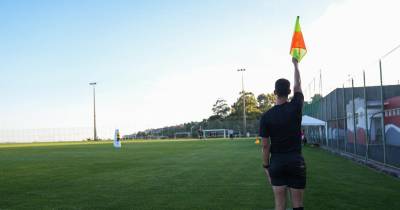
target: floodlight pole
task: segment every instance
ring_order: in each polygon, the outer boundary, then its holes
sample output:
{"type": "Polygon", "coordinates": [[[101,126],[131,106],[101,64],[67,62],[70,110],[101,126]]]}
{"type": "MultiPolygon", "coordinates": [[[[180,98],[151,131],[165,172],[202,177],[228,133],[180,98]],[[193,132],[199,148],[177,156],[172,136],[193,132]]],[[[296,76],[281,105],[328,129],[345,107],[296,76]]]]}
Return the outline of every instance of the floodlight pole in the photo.
{"type": "Polygon", "coordinates": [[[244,78],[244,71],[245,73],[246,69],[238,69],[237,71],[242,73],[242,86],[243,102],[243,131],[245,136],[246,134],[246,130],[247,132],[246,125],[246,109],[245,94],[244,85],[244,81],[243,76],[244,78]]]}
{"type": "Polygon", "coordinates": [[[96,105],[95,101],[96,103],[95,96],[95,87],[97,83],[95,82],[93,82],[91,83],[88,84],[91,85],[93,88],[93,100],[94,116],[94,138],[93,138],[95,142],[97,139],[96,123],[96,105]]]}

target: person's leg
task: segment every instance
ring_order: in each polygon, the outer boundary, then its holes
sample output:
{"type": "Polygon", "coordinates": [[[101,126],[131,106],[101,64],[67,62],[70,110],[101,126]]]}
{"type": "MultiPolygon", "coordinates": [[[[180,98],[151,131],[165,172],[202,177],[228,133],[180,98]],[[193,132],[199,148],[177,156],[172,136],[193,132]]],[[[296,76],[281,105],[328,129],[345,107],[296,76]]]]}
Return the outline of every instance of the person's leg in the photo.
{"type": "Polygon", "coordinates": [[[304,189],[299,189],[289,188],[291,196],[292,203],[292,207],[293,209],[303,207],[303,201],[304,193],[304,189]]]}
{"type": "Polygon", "coordinates": [[[296,209],[300,210],[303,209],[303,204],[304,190],[306,186],[306,167],[304,159],[301,155],[295,155],[292,160],[288,167],[289,171],[288,186],[291,196],[292,204],[292,208],[298,210],[296,209]]]}
{"type": "Polygon", "coordinates": [[[286,206],[286,186],[274,186],[271,188],[273,188],[275,203],[275,210],[285,210],[286,206]]]}

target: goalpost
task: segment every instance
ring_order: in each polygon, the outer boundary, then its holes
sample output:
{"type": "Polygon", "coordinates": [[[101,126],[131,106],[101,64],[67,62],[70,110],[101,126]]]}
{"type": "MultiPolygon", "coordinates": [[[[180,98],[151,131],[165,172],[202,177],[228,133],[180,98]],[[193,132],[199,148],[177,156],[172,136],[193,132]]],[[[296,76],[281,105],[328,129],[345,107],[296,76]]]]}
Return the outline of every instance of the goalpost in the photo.
{"type": "Polygon", "coordinates": [[[227,129],[209,129],[207,130],[203,130],[203,137],[204,139],[209,138],[227,138],[229,133],[229,130],[227,129]]]}
{"type": "Polygon", "coordinates": [[[189,132],[176,132],[174,136],[175,140],[177,138],[190,138],[191,137],[191,133],[189,132]]]}

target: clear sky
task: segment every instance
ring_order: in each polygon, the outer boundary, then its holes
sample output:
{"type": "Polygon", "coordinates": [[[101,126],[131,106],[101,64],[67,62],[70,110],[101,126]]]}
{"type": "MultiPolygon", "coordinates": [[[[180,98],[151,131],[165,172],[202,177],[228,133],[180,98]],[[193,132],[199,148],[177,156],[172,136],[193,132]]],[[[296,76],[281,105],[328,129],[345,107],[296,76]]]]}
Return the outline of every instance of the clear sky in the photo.
{"type": "MultiPolygon", "coordinates": [[[[98,127],[121,128],[123,134],[145,129],[201,120],[211,115],[212,104],[219,98],[225,98],[230,105],[237,99],[241,86],[238,68],[246,68],[245,79],[245,89],[256,94],[272,92],[274,80],[283,77],[291,79],[293,73],[290,61],[289,48],[296,15],[300,15],[303,32],[309,52],[301,63],[304,90],[309,84],[322,68],[325,93],[343,85],[350,74],[360,76],[361,69],[366,68],[377,77],[375,62],[379,57],[400,43],[398,3],[394,1],[329,0],[311,1],[224,0],[158,1],[107,1],[93,0],[27,1],[1,0],[0,5],[0,128],[51,128],[90,127],[92,123],[92,90],[88,83],[96,80],[98,127]]],[[[389,82],[395,82],[399,74],[395,71],[386,73],[389,82]]],[[[400,54],[387,67],[395,69],[400,54]]]]}

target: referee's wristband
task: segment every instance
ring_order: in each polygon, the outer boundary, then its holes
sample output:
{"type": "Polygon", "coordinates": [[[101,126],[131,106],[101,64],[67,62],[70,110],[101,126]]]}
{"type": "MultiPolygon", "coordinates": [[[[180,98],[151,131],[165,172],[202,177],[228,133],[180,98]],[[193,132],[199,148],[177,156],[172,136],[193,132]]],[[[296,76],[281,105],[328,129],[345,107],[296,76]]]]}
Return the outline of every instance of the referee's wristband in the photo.
{"type": "Polygon", "coordinates": [[[269,164],[267,165],[263,164],[263,168],[267,169],[271,166],[269,164]]]}

